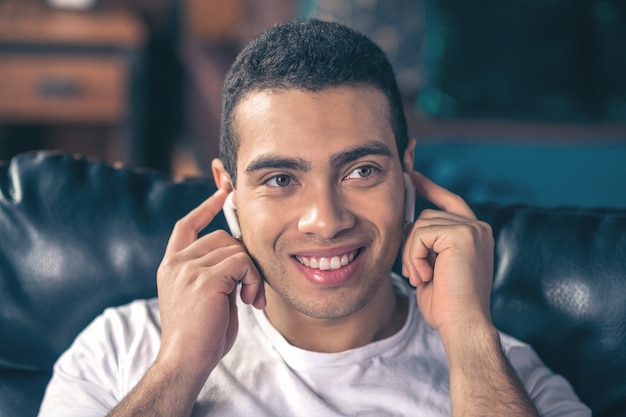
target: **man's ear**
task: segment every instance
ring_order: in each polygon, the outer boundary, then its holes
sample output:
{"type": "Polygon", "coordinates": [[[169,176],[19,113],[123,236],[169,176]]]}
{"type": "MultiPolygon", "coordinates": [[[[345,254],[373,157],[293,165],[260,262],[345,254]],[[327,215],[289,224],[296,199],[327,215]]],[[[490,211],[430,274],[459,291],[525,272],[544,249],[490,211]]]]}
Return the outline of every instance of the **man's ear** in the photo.
{"type": "Polygon", "coordinates": [[[409,173],[414,170],[414,155],[416,144],[416,138],[410,138],[409,140],[403,156],[403,167],[404,171],[409,173]]]}
{"type": "Polygon", "coordinates": [[[225,169],[222,161],[216,158],[212,162],[211,166],[214,180],[218,188],[225,189],[230,192],[234,189],[231,178],[227,171],[225,169]]]}

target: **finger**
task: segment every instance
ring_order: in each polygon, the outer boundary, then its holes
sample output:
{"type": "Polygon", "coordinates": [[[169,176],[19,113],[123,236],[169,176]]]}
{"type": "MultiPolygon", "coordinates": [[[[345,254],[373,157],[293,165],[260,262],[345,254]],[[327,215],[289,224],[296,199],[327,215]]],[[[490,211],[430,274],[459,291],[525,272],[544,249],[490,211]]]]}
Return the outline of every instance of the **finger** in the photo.
{"type": "Polygon", "coordinates": [[[431,261],[433,252],[427,242],[425,242],[418,232],[412,232],[404,247],[402,258],[404,269],[408,275],[409,281],[416,287],[428,281],[432,280],[434,274],[433,265],[431,261]]]}
{"type": "Polygon", "coordinates": [[[469,223],[475,222],[477,220],[468,217],[438,209],[423,209],[414,223],[414,227],[422,227],[432,225],[449,225],[469,223]]]}
{"type": "Polygon", "coordinates": [[[416,287],[420,286],[424,282],[419,274],[415,268],[410,262],[403,259],[402,262],[402,272],[403,276],[409,280],[410,284],[416,287]]]}
{"type": "Polygon", "coordinates": [[[260,273],[252,260],[247,253],[242,252],[228,258],[224,263],[225,270],[232,271],[237,271],[233,278],[242,284],[240,295],[243,302],[247,304],[252,304],[259,309],[265,307],[264,283],[260,273]]]}
{"type": "Polygon", "coordinates": [[[265,298],[265,286],[262,282],[261,285],[258,289],[256,296],[252,302],[252,305],[256,308],[260,310],[262,310],[266,307],[267,302],[265,298]]]}
{"type": "Polygon", "coordinates": [[[266,304],[265,292],[264,290],[265,286],[261,284],[261,286],[257,294],[257,295],[252,304],[255,308],[260,309],[260,310],[265,308],[266,304]]]}
{"type": "Polygon", "coordinates": [[[218,189],[216,192],[178,221],[174,227],[165,251],[166,254],[175,253],[187,247],[196,240],[199,233],[212,221],[222,208],[228,192],[224,189],[218,189]]]}
{"type": "Polygon", "coordinates": [[[245,251],[243,244],[232,237],[229,233],[222,229],[218,229],[198,238],[188,246],[175,254],[178,261],[189,261],[200,260],[201,265],[209,266],[216,263],[225,258],[235,253],[245,251]],[[211,260],[216,258],[216,262],[211,260]]]}
{"type": "Polygon", "coordinates": [[[435,205],[445,211],[462,216],[467,218],[476,219],[475,215],[471,209],[463,199],[459,196],[440,186],[417,171],[413,171],[409,173],[413,184],[418,191],[427,199],[435,205]]]}

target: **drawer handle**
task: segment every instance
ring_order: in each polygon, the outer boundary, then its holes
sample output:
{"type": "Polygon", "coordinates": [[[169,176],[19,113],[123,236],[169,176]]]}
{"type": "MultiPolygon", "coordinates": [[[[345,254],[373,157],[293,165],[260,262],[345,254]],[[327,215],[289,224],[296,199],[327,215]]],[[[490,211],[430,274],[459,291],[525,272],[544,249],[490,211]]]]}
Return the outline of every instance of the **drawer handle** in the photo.
{"type": "Polygon", "coordinates": [[[45,98],[71,98],[79,96],[81,93],[81,87],[77,80],[66,77],[59,77],[47,76],[40,79],[37,84],[36,89],[39,95],[45,98]]]}

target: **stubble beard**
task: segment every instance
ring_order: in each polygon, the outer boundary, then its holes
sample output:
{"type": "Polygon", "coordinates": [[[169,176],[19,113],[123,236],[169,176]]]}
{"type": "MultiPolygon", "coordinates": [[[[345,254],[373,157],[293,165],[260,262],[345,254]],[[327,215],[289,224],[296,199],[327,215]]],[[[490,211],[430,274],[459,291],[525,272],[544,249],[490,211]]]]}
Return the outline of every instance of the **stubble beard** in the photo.
{"type": "Polygon", "coordinates": [[[384,279],[380,277],[377,279],[369,279],[366,288],[362,290],[357,294],[353,290],[345,288],[330,288],[322,290],[322,296],[316,299],[308,299],[297,293],[282,280],[273,283],[272,280],[266,279],[265,281],[271,288],[289,307],[303,315],[311,318],[324,320],[344,318],[358,311],[368,304],[380,288],[384,279]]]}

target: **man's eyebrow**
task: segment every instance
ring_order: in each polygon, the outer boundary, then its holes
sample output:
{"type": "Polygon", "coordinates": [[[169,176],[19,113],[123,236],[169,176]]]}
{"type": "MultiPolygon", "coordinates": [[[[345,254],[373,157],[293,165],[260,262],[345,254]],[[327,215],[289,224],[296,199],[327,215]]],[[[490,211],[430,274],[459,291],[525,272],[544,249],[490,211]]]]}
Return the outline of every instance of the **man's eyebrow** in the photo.
{"type": "Polygon", "coordinates": [[[378,141],[373,141],[339,153],[330,158],[333,166],[338,167],[348,164],[363,157],[373,155],[379,155],[392,158],[394,155],[392,151],[385,143],[378,141]]]}
{"type": "Polygon", "coordinates": [[[300,158],[294,158],[271,155],[263,155],[253,160],[246,168],[245,172],[248,174],[255,171],[266,169],[283,169],[301,171],[305,172],[310,170],[311,167],[309,162],[300,158]]]}
{"type": "MultiPolygon", "coordinates": [[[[303,159],[274,155],[263,155],[256,158],[246,167],[245,174],[265,169],[282,169],[306,172],[310,170],[311,166],[309,162],[303,159]]],[[[394,156],[392,151],[385,143],[378,141],[371,141],[348,150],[336,154],[331,157],[331,164],[336,167],[340,167],[366,156],[375,155],[380,155],[391,158],[394,156]]]]}

